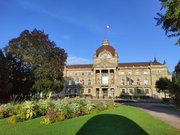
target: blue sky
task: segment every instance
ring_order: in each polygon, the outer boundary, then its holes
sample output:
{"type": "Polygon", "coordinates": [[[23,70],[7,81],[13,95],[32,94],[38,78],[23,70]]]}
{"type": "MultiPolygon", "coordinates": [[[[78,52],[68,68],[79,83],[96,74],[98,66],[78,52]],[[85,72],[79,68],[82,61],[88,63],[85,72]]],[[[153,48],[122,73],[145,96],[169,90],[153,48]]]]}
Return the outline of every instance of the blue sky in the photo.
{"type": "Polygon", "coordinates": [[[93,63],[93,55],[95,51],[101,44],[103,39],[108,39],[113,47],[116,49],[119,55],[119,62],[139,62],[152,61],[155,56],[159,62],[166,61],[170,71],[173,71],[175,66],[180,59],[180,47],[174,45],[177,39],[178,38],[167,38],[164,31],[159,27],[157,27],[154,18],[161,7],[161,6],[158,0],[87,0],[0,0],[0,49],[7,45],[9,40],[18,36],[25,29],[33,30],[35,28],[42,30],[47,34],[49,34],[49,38],[55,42],[60,47],[64,48],[69,55],[68,60],[68,64],[83,63],[93,63]],[[105,36],[105,24],[110,24],[112,28],[108,29],[107,36],[105,36]]]}

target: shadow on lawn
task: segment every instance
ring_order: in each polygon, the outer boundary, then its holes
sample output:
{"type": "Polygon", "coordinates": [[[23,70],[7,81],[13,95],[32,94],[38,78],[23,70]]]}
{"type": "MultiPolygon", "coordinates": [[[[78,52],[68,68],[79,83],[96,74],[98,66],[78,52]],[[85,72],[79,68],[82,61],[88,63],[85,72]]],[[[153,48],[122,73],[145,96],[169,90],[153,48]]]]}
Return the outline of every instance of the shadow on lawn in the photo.
{"type": "Polygon", "coordinates": [[[99,115],[95,116],[89,120],[88,120],[86,124],[85,123],[77,133],[76,135],[147,135],[147,133],[139,126],[136,123],[129,119],[125,117],[119,115],[107,114],[101,114],[103,115],[99,115]]]}

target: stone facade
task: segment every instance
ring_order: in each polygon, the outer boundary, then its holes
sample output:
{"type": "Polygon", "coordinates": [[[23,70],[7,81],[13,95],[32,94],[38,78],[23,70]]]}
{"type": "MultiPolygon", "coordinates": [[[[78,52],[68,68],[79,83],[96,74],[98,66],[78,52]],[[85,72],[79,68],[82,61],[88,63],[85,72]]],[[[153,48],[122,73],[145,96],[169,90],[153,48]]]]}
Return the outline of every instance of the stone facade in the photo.
{"type": "Polygon", "coordinates": [[[152,62],[145,62],[123,63],[118,63],[118,54],[114,48],[110,45],[108,40],[104,40],[101,46],[95,51],[93,58],[93,64],[68,65],[64,69],[64,77],[66,81],[65,86],[63,92],[64,95],[71,95],[88,94],[98,98],[115,97],[119,97],[124,95],[141,96],[147,96],[156,98],[160,98],[164,95],[156,92],[155,83],[160,77],[164,77],[171,78],[171,74],[169,74],[166,64],[161,64],[155,60],[152,62]]]}

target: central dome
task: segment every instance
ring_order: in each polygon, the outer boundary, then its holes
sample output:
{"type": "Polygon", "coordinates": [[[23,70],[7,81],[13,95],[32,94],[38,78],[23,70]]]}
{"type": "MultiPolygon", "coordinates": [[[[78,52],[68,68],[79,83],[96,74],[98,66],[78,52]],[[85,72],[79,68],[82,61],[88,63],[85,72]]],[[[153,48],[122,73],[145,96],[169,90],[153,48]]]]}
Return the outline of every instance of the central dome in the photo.
{"type": "Polygon", "coordinates": [[[99,47],[96,51],[96,56],[97,56],[102,52],[105,50],[111,53],[113,57],[115,54],[115,49],[111,46],[110,45],[108,40],[103,40],[102,46],[99,47]]]}

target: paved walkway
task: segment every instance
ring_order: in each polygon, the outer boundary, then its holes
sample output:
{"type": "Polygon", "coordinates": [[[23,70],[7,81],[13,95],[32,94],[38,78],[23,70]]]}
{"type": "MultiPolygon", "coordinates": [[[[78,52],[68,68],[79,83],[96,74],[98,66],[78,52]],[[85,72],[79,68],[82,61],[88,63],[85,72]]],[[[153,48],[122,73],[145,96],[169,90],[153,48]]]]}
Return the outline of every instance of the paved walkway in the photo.
{"type": "Polygon", "coordinates": [[[140,108],[146,112],[159,119],[178,129],[180,129],[180,112],[172,110],[165,109],[165,108],[156,107],[153,105],[159,105],[161,104],[147,103],[136,103],[132,104],[140,108]]]}

